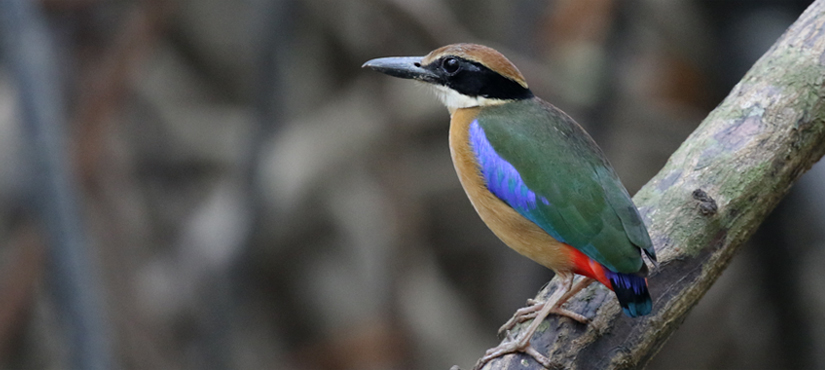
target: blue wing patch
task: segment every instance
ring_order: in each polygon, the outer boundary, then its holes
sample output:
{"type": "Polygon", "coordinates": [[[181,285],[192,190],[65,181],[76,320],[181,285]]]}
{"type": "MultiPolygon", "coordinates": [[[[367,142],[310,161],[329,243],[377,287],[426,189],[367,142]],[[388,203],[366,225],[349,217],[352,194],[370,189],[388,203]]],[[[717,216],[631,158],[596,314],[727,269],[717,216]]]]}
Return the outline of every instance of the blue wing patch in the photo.
{"type": "Polygon", "coordinates": [[[601,263],[607,267],[615,269],[612,264],[607,263],[604,257],[592,243],[586,243],[572,245],[547,221],[545,212],[555,212],[553,204],[545,197],[537,194],[526,185],[521,176],[515,167],[497,154],[476,119],[471,124],[469,130],[469,140],[487,187],[493,194],[506,203],[524,217],[537,225],[555,239],[559,241],[573,246],[601,263]]]}
{"type": "MultiPolygon", "coordinates": [[[[538,225],[542,225],[533,214],[538,206],[538,200],[547,206],[551,205],[546,197],[538,195],[527,187],[517,170],[512,165],[497,154],[476,119],[471,124],[469,130],[469,139],[488,189],[520,214],[538,225]]],[[[549,234],[559,242],[567,243],[555,230],[542,227],[549,234]]]]}

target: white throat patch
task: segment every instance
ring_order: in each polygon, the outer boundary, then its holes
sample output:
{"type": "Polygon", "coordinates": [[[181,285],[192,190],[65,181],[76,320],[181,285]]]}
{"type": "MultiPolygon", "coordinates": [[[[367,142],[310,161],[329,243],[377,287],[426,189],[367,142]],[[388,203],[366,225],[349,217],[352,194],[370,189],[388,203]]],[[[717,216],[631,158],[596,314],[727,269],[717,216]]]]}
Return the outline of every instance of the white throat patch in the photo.
{"type": "Polygon", "coordinates": [[[486,106],[503,104],[507,102],[507,100],[479,97],[472,97],[461,94],[443,85],[430,85],[441,102],[446,106],[451,113],[460,108],[467,108],[481,106],[486,106]]]}

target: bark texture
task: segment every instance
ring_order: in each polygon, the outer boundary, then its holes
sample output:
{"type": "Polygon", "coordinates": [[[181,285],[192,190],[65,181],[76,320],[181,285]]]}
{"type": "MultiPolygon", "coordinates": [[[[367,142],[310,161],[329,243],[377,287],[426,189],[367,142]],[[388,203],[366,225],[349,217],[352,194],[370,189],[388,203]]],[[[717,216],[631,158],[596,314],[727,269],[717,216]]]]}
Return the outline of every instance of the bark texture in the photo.
{"type": "MultiPolygon", "coordinates": [[[[543,323],[532,340],[534,347],[554,360],[558,369],[624,369],[643,368],[684,320],[687,314],[727,267],[733,256],[788,191],[792,184],[825,154],[825,0],[816,0],[756,63],[725,99],[702,123],[670,158],[665,167],[636,194],[634,201],[644,216],[659,257],[660,265],[652,270],[649,281],[654,307],[650,316],[633,319],[624,316],[613,294],[601,284],[593,284],[570,301],[567,307],[593,320],[588,326],[552,315],[543,323]]],[[[513,354],[491,361],[483,369],[538,369],[543,368],[527,355],[513,354]]],[[[545,297],[557,288],[558,279],[554,279],[538,296],[545,297]]],[[[524,329],[529,321],[516,329],[524,329]]]]}

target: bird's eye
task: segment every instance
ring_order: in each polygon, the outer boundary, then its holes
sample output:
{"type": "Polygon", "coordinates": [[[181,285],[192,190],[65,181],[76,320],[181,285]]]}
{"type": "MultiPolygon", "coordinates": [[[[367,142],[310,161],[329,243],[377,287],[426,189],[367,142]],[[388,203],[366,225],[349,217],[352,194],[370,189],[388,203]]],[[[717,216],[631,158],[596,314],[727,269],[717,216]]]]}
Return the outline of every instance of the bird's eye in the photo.
{"type": "Polygon", "coordinates": [[[447,58],[443,60],[442,64],[442,68],[445,72],[449,74],[453,74],[455,73],[459,70],[460,66],[460,65],[459,61],[455,58],[447,58]]]}

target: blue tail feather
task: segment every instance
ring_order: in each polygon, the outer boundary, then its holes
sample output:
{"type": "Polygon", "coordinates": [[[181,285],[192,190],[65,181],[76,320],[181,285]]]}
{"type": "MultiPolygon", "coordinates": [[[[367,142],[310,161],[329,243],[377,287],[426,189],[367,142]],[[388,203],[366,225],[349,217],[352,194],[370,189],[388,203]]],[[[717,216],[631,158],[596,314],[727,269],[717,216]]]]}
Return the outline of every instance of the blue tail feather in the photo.
{"type": "Polygon", "coordinates": [[[610,282],[615,293],[624,312],[627,316],[634,317],[646,315],[652,311],[652,301],[648,290],[647,283],[644,277],[633,274],[617,273],[605,269],[605,274],[610,282]]]}

